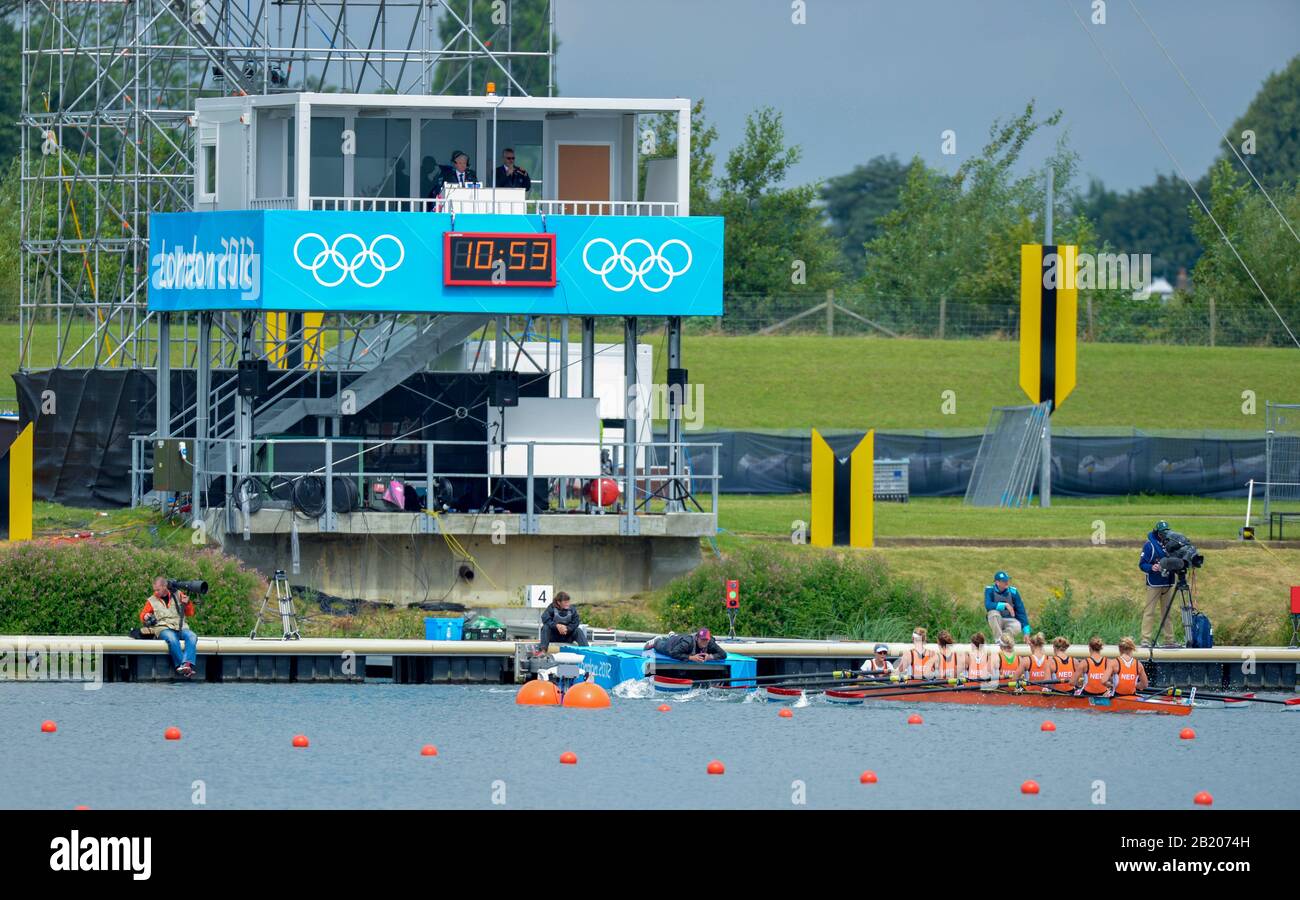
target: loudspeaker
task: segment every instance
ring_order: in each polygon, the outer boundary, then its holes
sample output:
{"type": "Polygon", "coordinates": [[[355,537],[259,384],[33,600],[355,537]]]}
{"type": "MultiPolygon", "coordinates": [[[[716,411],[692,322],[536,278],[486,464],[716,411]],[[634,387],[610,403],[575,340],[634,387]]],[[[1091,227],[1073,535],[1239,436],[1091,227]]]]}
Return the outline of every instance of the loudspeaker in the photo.
{"type": "Polygon", "coordinates": [[[266,394],[268,382],[268,365],[265,359],[239,360],[237,368],[238,394],[243,397],[256,399],[266,394]]]}
{"type": "Polygon", "coordinates": [[[490,404],[495,407],[518,406],[519,402],[519,372],[508,371],[495,371],[490,374],[490,404]]]}

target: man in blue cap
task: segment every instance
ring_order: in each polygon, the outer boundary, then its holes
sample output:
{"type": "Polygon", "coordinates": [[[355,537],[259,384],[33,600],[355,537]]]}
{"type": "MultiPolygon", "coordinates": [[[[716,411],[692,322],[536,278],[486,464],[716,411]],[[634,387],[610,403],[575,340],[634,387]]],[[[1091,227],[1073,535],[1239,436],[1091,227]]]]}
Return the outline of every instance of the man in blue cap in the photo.
{"type": "Polygon", "coordinates": [[[1003,632],[1028,636],[1030,627],[1023,601],[1017,588],[1010,585],[1009,575],[1004,571],[998,571],[995,575],[993,585],[986,586],[984,595],[985,607],[994,643],[998,640],[1003,632]]]}
{"type": "Polygon", "coordinates": [[[1174,599],[1175,575],[1162,571],[1160,562],[1167,554],[1164,548],[1164,537],[1171,530],[1168,522],[1162,520],[1157,522],[1147,537],[1140,557],[1139,568],[1145,575],[1146,600],[1141,623],[1140,646],[1149,648],[1152,644],[1153,631],[1163,617],[1162,637],[1167,636],[1160,646],[1179,646],[1173,643],[1173,624],[1168,614],[1168,610],[1174,599]]]}

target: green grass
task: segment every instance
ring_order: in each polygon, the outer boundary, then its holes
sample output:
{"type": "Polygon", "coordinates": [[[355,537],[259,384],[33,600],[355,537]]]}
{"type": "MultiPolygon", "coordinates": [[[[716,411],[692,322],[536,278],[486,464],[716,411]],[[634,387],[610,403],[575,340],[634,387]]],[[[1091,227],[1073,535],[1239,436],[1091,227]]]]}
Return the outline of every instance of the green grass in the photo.
{"type": "MultiPolygon", "coordinates": [[[[1018,343],[1006,341],[900,339],[853,337],[686,335],[682,354],[692,382],[703,386],[703,427],[735,429],[867,429],[912,430],[985,427],[992,406],[1028,403],[1018,384],[1018,343]],[[942,412],[943,391],[955,391],[956,413],[942,412]]],[[[1300,355],[1295,350],[1267,348],[1223,348],[1114,344],[1079,344],[1078,385],[1052,420],[1056,426],[1263,430],[1264,400],[1300,402],[1300,355]],[[1242,413],[1242,391],[1254,390],[1259,412],[1254,416],[1242,413]],[[1162,413],[1177,399],[1178,417],[1162,413]]],[[[655,353],[656,377],[662,380],[666,363],[663,352],[655,353]]]]}

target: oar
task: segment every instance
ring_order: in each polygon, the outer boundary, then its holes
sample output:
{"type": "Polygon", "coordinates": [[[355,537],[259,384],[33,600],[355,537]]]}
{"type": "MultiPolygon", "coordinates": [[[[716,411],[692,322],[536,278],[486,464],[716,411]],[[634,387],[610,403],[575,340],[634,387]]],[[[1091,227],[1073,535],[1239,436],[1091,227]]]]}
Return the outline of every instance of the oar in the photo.
{"type": "MultiPolygon", "coordinates": [[[[1300,706],[1300,697],[1296,697],[1285,700],[1276,700],[1261,698],[1254,696],[1246,697],[1237,695],[1206,693],[1198,691],[1196,696],[1200,699],[1218,700],[1227,703],[1233,702],[1240,703],[1265,703],[1291,707],[1300,706]]],[[[1147,688],[1141,690],[1140,693],[1147,694],[1181,696],[1183,688],[1147,688]]]]}
{"type": "Polygon", "coordinates": [[[693,680],[693,686],[700,687],[733,684],[739,682],[750,684],[771,684],[812,680],[827,680],[889,677],[890,673],[874,674],[851,670],[835,670],[827,672],[823,672],[760,676],[739,676],[693,680]]]}
{"type": "MultiPolygon", "coordinates": [[[[884,698],[923,694],[929,694],[981,690],[989,690],[988,685],[994,682],[968,682],[949,687],[920,687],[894,691],[866,691],[863,695],[878,698],[884,698]]],[[[1066,682],[1063,681],[1030,681],[1000,680],[997,686],[1002,687],[1021,685],[1052,685],[1066,682]]],[[[824,693],[823,689],[814,693],[824,693]]]]}
{"type": "MultiPolygon", "coordinates": [[[[950,677],[937,679],[913,680],[893,673],[877,676],[866,673],[855,673],[849,678],[816,681],[811,683],[789,682],[757,685],[761,687],[790,688],[820,688],[827,686],[834,688],[873,690],[887,690],[903,686],[916,687],[948,685],[955,684],[956,680],[950,677]]],[[[750,685],[737,686],[746,689],[752,689],[750,685]]]]}

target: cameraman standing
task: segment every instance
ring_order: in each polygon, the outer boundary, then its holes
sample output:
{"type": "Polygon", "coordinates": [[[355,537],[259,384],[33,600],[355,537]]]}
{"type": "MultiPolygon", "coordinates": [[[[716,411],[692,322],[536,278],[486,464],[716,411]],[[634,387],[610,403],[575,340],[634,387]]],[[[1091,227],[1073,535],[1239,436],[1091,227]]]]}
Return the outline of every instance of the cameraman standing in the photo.
{"type": "Polygon", "coordinates": [[[1141,554],[1139,567],[1145,574],[1146,600],[1141,624],[1140,647],[1152,647],[1153,628],[1163,619],[1164,624],[1161,630],[1161,637],[1168,636],[1164,644],[1173,645],[1173,625],[1168,614],[1174,595],[1175,575],[1162,571],[1160,563],[1167,555],[1164,545],[1164,537],[1170,530],[1169,523],[1163,520],[1157,522],[1153,529],[1148,535],[1141,554]]]}
{"type": "Polygon", "coordinates": [[[145,627],[141,629],[141,633],[161,638],[167,644],[172,663],[177,674],[187,679],[192,677],[197,653],[197,635],[184,624],[182,615],[188,617],[195,615],[195,608],[185,591],[178,590],[173,596],[167,577],[159,576],[153,580],[153,593],[147,600],[139,616],[140,620],[145,627]],[[180,645],[182,639],[185,644],[183,654],[180,645]]]}

